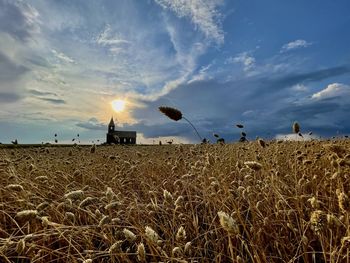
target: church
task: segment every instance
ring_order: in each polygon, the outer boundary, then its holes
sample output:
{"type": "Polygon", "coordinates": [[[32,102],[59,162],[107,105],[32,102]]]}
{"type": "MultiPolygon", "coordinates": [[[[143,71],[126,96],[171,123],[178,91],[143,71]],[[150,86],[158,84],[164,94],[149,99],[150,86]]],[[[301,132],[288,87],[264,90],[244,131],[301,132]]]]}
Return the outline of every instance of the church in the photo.
{"type": "Polygon", "coordinates": [[[107,140],[106,143],[109,144],[113,144],[111,143],[118,144],[136,144],[136,131],[116,131],[114,122],[113,117],[112,117],[108,126],[107,140]]]}

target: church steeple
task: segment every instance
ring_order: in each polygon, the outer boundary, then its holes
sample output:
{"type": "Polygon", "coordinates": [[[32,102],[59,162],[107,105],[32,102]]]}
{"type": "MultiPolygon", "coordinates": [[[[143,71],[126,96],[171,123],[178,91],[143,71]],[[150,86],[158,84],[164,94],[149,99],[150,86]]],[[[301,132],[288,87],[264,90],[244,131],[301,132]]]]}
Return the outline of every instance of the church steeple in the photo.
{"type": "Polygon", "coordinates": [[[115,131],[115,126],[113,118],[113,115],[108,126],[108,131],[111,132],[115,131]]]}

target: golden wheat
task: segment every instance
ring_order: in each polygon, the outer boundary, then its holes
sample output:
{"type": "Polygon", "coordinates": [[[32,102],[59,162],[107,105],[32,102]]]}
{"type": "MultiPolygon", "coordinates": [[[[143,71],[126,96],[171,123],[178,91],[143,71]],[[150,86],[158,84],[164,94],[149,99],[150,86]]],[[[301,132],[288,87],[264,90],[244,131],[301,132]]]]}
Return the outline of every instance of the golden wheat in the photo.
{"type": "Polygon", "coordinates": [[[349,220],[350,206],[348,177],[350,170],[349,140],[334,140],[330,141],[302,141],[296,142],[266,141],[264,148],[260,141],[241,144],[211,145],[177,145],[121,147],[99,147],[92,155],[90,148],[81,146],[70,148],[59,147],[0,149],[1,212],[0,217],[0,262],[16,262],[22,260],[32,262],[196,262],[349,262],[349,220]]]}

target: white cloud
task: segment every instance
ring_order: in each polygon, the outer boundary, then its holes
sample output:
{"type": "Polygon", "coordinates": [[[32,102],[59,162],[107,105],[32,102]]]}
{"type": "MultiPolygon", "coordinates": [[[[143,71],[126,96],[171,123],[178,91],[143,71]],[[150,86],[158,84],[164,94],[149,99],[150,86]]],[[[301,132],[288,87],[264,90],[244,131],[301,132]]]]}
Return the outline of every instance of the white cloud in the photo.
{"type": "Polygon", "coordinates": [[[10,35],[14,38],[22,41],[31,39],[36,34],[40,33],[40,25],[39,12],[35,8],[28,4],[23,1],[16,1],[0,1],[0,17],[1,21],[0,26],[0,32],[3,31],[10,35]]]}
{"type": "Polygon", "coordinates": [[[113,34],[111,26],[108,23],[105,28],[99,35],[96,39],[96,43],[102,46],[108,47],[109,51],[114,55],[118,54],[124,51],[126,47],[127,46],[131,44],[131,42],[127,40],[124,39],[117,34],[113,34]]]}
{"type": "Polygon", "coordinates": [[[105,46],[115,45],[124,44],[129,44],[130,42],[126,40],[121,38],[115,34],[115,35],[112,34],[112,30],[110,25],[108,23],[105,28],[100,34],[97,38],[96,41],[98,44],[105,46]]]}
{"type": "Polygon", "coordinates": [[[68,63],[75,63],[75,61],[71,58],[64,54],[64,53],[56,51],[57,50],[52,50],[52,52],[56,58],[57,58],[63,62],[68,63]]]}
{"type": "MultiPolygon", "coordinates": [[[[173,74],[168,80],[166,80],[162,88],[154,93],[149,94],[148,96],[144,96],[144,98],[153,101],[175,89],[184,83],[194,81],[196,78],[196,76],[192,76],[197,66],[197,60],[207,49],[207,45],[201,42],[194,36],[189,39],[183,38],[182,34],[180,29],[172,25],[167,20],[165,27],[169,35],[170,41],[175,51],[175,59],[177,66],[176,77],[175,79],[173,74]]],[[[202,68],[199,72],[199,75],[203,76],[206,70],[209,69],[210,65],[206,68],[202,68]]]]}
{"type": "Polygon", "coordinates": [[[196,81],[201,81],[206,79],[210,79],[211,77],[209,75],[208,70],[211,68],[212,64],[209,64],[209,65],[201,67],[201,68],[198,73],[199,74],[194,75],[187,83],[189,84],[196,81]]]}
{"type": "Polygon", "coordinates": [[[108,50],[114,55],[116,55],[121,53],[125,50],[123,48],[119,47],[112,47],[108,50]]]}
{"type": "Polygon", "coordinates": [[[300,39],[288,43],[282,46],[281,51],[281,53],[300,48],[305,48],[311,45],[312,45],[312,43],[305,40],[300,39]]]}
{"type": "Polygon", "coordinates": [[[198,27],[198,29],[204,33],[206,37],[211,38],[221,45],[224,41],[224,33],[221,27],[220,19],[220,15],[217,9],[222,3],[222,0],[171,0],[154,0],[165,9],[169,9],[176,13],[177,17],[186,17],[190,19],[194,25],[198,27]]]}
{"type": "Polygon", "coordinates": [[[295,85],[291,88],[293,91],[300,92],[304,92],[308,91],[308,88],[303,84],[298,84],[296,85],[295,85]]]}
{"type": "Polygon", "coordinates": [[[26,19],[26,21],[27,25],[31,26],[36,33],[39,33],[40,31],[39,23],[40,25],[41,23],[41,22],[39,18],[39,12],[32,6],[31,5],[20,2],[21,4],[22,13],[26,19]]]}
{"type": "Polygon", "coordinates": [[[190,40],[183,38],[181,30],[180,30],[169,23],[167,23],[166,28],[170,38],[170,40],[176,53],[176,60],[181,66],[184,72],[187,74],[191,73],[196,67],[196,59],[206,51],[207,46],[199,41],[194,37],[190,40]]]}
{"type": "Polygon", "coordinates": [[[326,88],[312,95],[312,99],[318,100],[335,97],[339,96],[350,95],[350,86],[338,83],[335,83],[328,85],[326,88]]]}
{"type": "Polygon", "coordinates": [[[248,117],[253,116],[256,114],[256,111],[252,110],[246,110],[248,111],[244,111],[242,114],[242,116],[248,117]]]}
{"type": "Polygon", "coordinates": [[[244,71],[248,71],[254,68],[255,66],[256,59],[247,52],[242,52],[235,57],[231,57],[227,59],[226,63],[240,63],[243,65],[244,69],[244,71]]]}

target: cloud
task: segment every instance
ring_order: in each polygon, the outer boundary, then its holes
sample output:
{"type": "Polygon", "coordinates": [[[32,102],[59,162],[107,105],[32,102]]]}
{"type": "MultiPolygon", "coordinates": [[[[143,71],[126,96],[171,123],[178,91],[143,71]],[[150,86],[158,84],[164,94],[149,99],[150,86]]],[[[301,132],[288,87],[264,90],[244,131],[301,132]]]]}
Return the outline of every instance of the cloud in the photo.
{"type": "Polygon", "coordinates": [[[18,87],[26,73],[30,71],[27,67],[17,64],[4,54],[0,50],[0,84],[1,102],[14,102],[20,99],[21,95],[21,89],[22,88],[18,87]]]}
{"type": "Polygon", "coordinates": [[[43,68],[48,69],[53,67],[53,65],[49,63],[47,59],[40,55],[37,55],[33,53],[31,53],[29,58],[25,58],[24,61],[27,62],[28,62],[34,67],[38,66],[43,68]]]}
{"type": "Polygon", "coordinates": [[[46,96],[48,95],[57,96],[57,94],[52,92],[40,91],[32,89],[31,89],[27,91],[30,92],[28,93],[38,96],[46,96]]]}
{"type": "Polygon", "coordinates": [[[347,67],[337,67],[317,71],[302,73],[280,73],[269,76],[258,76],[248,77],[227,81],[221,81],[217,78],[213,79],[195,80],[180,84],[174,89],[152,101],[142,100],[143,108],[133,110],[132,117],[140,122],[128,127],[142,133],[147,137],[168,136],[168,135],[186,138],[194,142],[199,141],[189,125],[182,121],[174,122],[161,115],[158,110],[158,106],[165,105],[180,109],[184,115],[191,120],[203,137],[211,138],[213,132],[218,133],[228,141],[239,139],[239,132],[234,128],[234,123],[241,122],[245,124],[247,134],[250,139],[259,136],[274,138],[276,134],[286,134],[291,131],[291,125],[296,120],[301,122],[303,131],[312,131],[321,135],[332,135],[337,130],[350,132],[350,124],[346,121],[348,113],[349,103],[344,103],[335,99],[317,100],[311,99],[308,90],[301,92],[295,92],[294,87],[300,83],[315,82],[336,76],[348,73],[347,67]]]}
{"type": "Polygon", "coordinates": [[[165,9],[169,9],[175,13],[179,17],[186,17],[190,19],[195,26],[197,26],[200,31],[205,34],[206,37],[215,41],[219,44],[222,44],[224,41],[224,33],[221,27],[220,18],[220,14],[217,8],[224,2],[220,0],[194,0],[190,1],[178,0],[155,0],[156,4],[157,3],[165,9]]]}
{"type": "Polygon", "coordinates": [[[350,86],[338,83],[335,83],[328,85],[326,88],[318,92],[313,94],[311,97],[312,99],[319,100],[341,96],[350,96],[350,86]]]}
{"type": "Polygon", "coordinates": [[[122,39],[116,35],[114,35],[113,36],[111,27],[108,23],[105,28],[100,34],[95,41],[99,44],[104,46],[108,46],[124,44],[130,44],[130,42],[124,39],[122,39]]]}
{"type": "Polygon", "coordinates": [[[90,118],[88,121],[84,122],[80,122],[76,124],[76,126],[89,130],[103,130],[107,132],[107,124],[100,122],[99,122],[97,118],[93,117],[94,118],[90,118]]]}
{"type": "Polygon", "coordinates": [[[235,57],[231,57],[226,60],[226,63],[239,63],[243,65],[244,69],[244,71],[248,71],[254,68],[255,66],[256,59],[247,52],[242,52],[235,57]]]}
{"type": "Polygon", "coordinates": [[[180,64],[186,76],[195,70],[196,66],[196,60],[207,50],[207,45],[201,42],[201,39],[198,38],[198,36],[190,35],[183,35],[182,33],[183,29],[177,26],[173,25],[168,21],[166,25],[166,29],[169,35],[172,46],[175,52],[175,56],[176,62],[180,64]]]}
{"type": "Polygon", "coordinates": [[[11,82],[16,80],[16,79],[24,74],[29,71],[29,69],[23,65],[19,65],[14,62],[7,56],[0,51],[0,80],[3,82],[11,82]]]}
{"type": "Polygon", "coordinates": [[[281,53],[301,48],[305,48],[311,45],[312,45],[312,43],[305,40],[300,39],[288,43],[282,46],[281,51],[281,53]]]}
{"type": "Polygon", "coordinates": [[[58,98],[57,99],[58,95],[56,93],[48,91],[41,91],[33,89],[31,89],[27,91],[29,94],[34,95],[35,98],[40,100],[48,102],[54,104],[58,105],[61,104],[66,104],[66,101],[62,99],[58,98]],[[56,98],[45,97],[48,96],[52,96],[56,98]]]}
{"type": "Polygon", "coordinates": [[[211,79],[211,78],[208,72],[212,65],[213,64],[209,64],[209,65],[201,67],[197,74],[196,74],[187,82],[189,83],[197,81],[201,81],[207,79],[211,79]]]}
{"type": "MultiPolygon", "coordinates": [[[[277,91],[282,92],[285,88],[289,88],[295,85],[302,83],[306,84],[307,83],[321,81],[329,78],[334,77],[345,75],[349,75],[350,71],[350,65],[342,65],[344,66],[339,66],[318,70],[313,71],[304,73],[298,73],[280,74],[276,76],[271,76],[262,78],[262,81],[267,83],[271,81],[271,86],[262,85],[260,91],[262,96],[269,94],[263,91],[264,88],[266,92],[267,91],[277,91]]],[[[256,96],[253,89],[252,96],[256,96]]]]}
{"type": "Polygon", "coordinates": [[[282,129],[279,133],[285,134],[287,132],[291,131],[291,123],[296,120],[301,124],[302,132],[312,131],[316,134],[323,136],[334,136],[338,131],[341,133],[350,133],[350,126],[347,115],[349,110],[348,103],[339,102],[337,99],[313,100],[309,98],[304,100],[302,103],[290,103],[283,105],[279,105],[280,110],[275,111],[274,115],[281,120],[290,124],[282,129]]]}
{"type": "Polygon", "coordinates": [[[8,33],[10,35],[14,38],[22,41],[26,41],[30,39],[32,35],[36,34],[40,32],[40,26],[39,13],[35,8],[28,4],[23,1],[11,0],[0,0],[0,31],[8,33]]]}
{"type": "Polygon", "coordinates": [[[337,102],[331,101],[320,101],[316,103],[312,101],[307,101],[303,103],[290,103],[286,105],[275,113],[279,116],[283,116],[288,119],[293,120],[305,120],[303,121],[312,120],[316,120],[319,114],[321,115],[339,110],[340,106],[337,102]]]}
{"type": "Polygon", "coordinates": [[[52,50],[52,52],[56,58],[57,58],[61,61],[65,63],[75,63],[75,61],[71,58],[64,54],[64,53],[56,51],[57,50],[52,50]]]}
{"type": "Polygon", "coordinates": [[[307,92],[309,89],[303,84],[297,84],[295,85],[291,88],[291,89],[297,92],[307,92]]]}
{"type": "Polygon", "coordinates": [[[0,90],[0,102],[6,103],[10,103],[18,101],[21,97],[19,97],[21,96],[15,93],[13,93],[1,92],[0,90]]]}
{"type": "Polygon", "coordinates": [[[38,99],[49,102],[53,104],[66,104],[66,101],[62,99],[45,98],[43,98],[45,97],[37,97],[38,99]]]}
{"type": "Polygon", "coordinates": [[[131,43],[131,42],[122,38],[117,34],[113,34],[112,30],[111,25],[107,24],[102,32],[98,35],[96,39],[96,43],[102,46],[107,47],[112,54],[118,54],[124,51],[131,43]]]}

